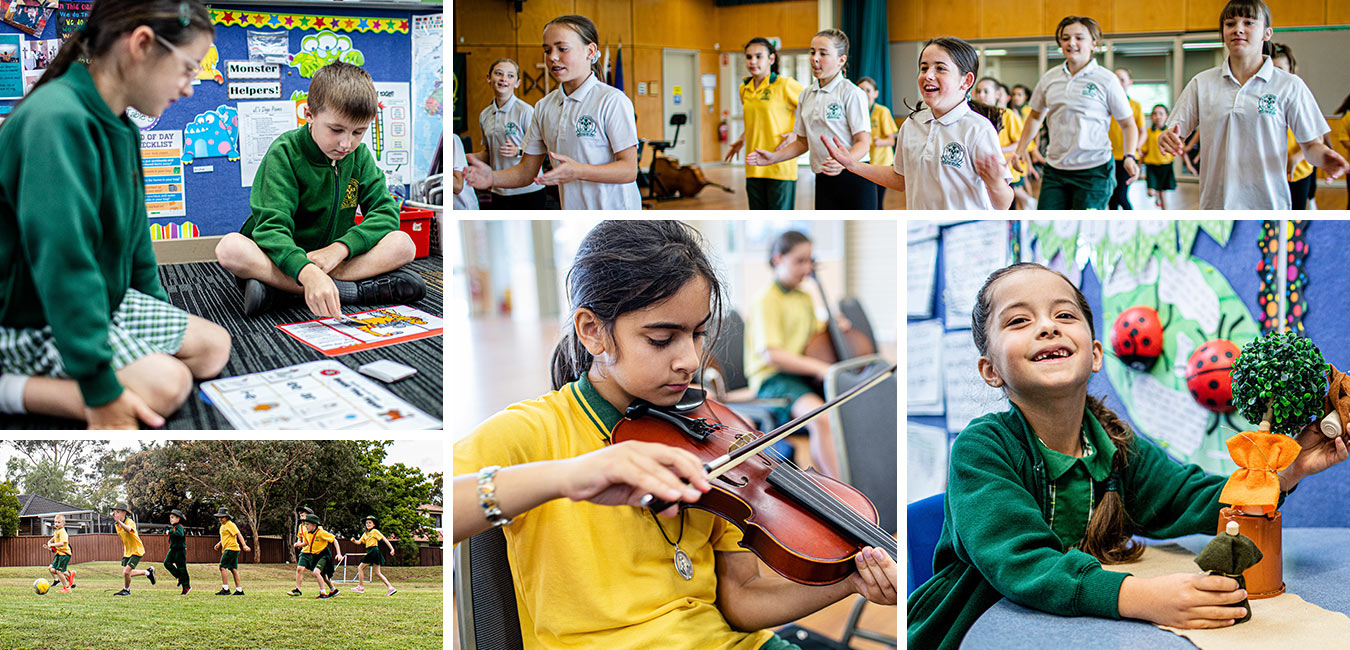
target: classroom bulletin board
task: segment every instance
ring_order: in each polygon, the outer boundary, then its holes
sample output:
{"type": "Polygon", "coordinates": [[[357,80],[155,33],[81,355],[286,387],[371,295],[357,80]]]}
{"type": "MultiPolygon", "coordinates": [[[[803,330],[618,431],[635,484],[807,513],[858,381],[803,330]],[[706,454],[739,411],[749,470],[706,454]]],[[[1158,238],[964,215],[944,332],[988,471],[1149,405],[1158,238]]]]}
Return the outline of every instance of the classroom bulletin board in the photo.
{"type": "MultiPolygon", "coordinates": [[[[391,192],[406,197],[409,182],[428,176],[443,126],[441,52],[443,38],[442,7],[429,5],[425,11],[361,9],[359,3],[305,6],[211,5],[216,38],[190,97],[181,99],[156,118],[132,113],[132,118],[142,127],[148,209],[153,240],[219,235],[237,231],[249,214],[249,186],[258,160],[278,133],[303,123],[303,104],[313,72],[330,61],[341,60],[361,66],[373,76],[382,105],[365,141],[385,171],[391,192]]],[[[54,56],[64,36],[78,27],[81,8],[86,12],[91,3],[60,3],[37,32],[34,25],[0,22],[0,45],[19,41],[26,68],[43,67],[54,56]]],[[[17,99],[0,99],[0,118],[12,108],[17,99]]],[[[26,71],[30,83],[41,73],[39,69],[26,71]]]]}
{"type": "MultiPolygon", "coordinates": [[[[978,356],[971,337],[969,305],[989,272],[1017,260],[1040,262],[1064,273],[1079,286],[1092,308],[1096,335],[1105,352],[1104,368],[1090,379],[1088,390],[1178,462],[1195,464],[1212,473],[1228,475],[1235,468],[1223,443],[1233,432],[1256,428],[1235,412],[1226,417],[1201,408],[1186,390],[1184,369],[1187,356],[1207,339],[1228,338],[1239,347],[1271,328],[1291,327],[1312,339],[1328,362],[1343,370],[1350,366],[1350,320],[1344,317],[1350,302],[1350,275],[1340,268],[1342,243],[1350,240],[1350,221],[1073,221],[1047,222],[998,220],[986,222],[930,222],[909,225],[907,313],[907,444],[908,502],[944,490],[950,443],[971,418],[1009,408],[1001,393],[984,385],[974,365],[978,356]],[[1119,312],[1138,303],[1154,307],[1165,322],[1164,355],[1148,373],[1131,370],[1111,353],[1111,328],[1119,312]]],[[[1345,463],[1303,481],[1281,509],[1285,526],[1350,526],[1350,512],[1340,506],[1340,496],[1350,479],[1350,466],[1345,463]]]]}

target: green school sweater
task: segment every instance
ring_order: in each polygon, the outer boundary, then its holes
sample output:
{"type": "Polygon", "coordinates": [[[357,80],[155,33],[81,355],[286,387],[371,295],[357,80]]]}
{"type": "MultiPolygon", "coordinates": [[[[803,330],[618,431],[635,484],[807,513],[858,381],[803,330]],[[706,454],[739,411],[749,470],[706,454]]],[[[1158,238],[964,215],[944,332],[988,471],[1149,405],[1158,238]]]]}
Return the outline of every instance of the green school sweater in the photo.
{"type": "Polygon", "coordinates": [[[0,126],[0,268],[0,325],[12,328],[40,328],[49,325],[67,375],[77,380],[87,406],[103,406],[120,396],[122,389],[111,366],[112,350],[107,341],[111,316],[130,287],[166,302],[167,297],[160,284],[150,238],[144,196],[139,129],[123,115],[115,115],[97,91],[86,65],[75,63],[63,76],[36,89],[0,126]]]}
{"type": "MultiPolygon", "coordinates": [[[[907,600],[907,644],[913,649],[956,649],[972,624],[1003,596],[1025,606],[1067,616],[1087,615],[1118,619],[1119,588],[1127,574],[1104,570],[1097,559],[1077,549],[1067,550],[1049,523],[1049,478],[1038,438],[1015,405],[1009,411],[975,418],[957,437],[952,449],[942,531],[934,555],[934,577],[916,589],[907,600]]],[[[1137,526],[1136,533],[1153,539],[1216,532],[1220,505],[1217,498],[1228,477],[1205,474],[1198,466],[1177,464],[1153,443],[1136,436],[1126,450],[1128,463],[1119,479],[1126,511],[1137,526]]],[[[1085,426],[1100,426],[1085,409],[1085,426]]],[[[1104,482],[1097,483],[1094,495],[1105,494],[1104,482]]]]}
{"type": "Polygon", "coordinates": [[[170,546],[170,550],[186,550],[186,535],[184,527],[180,524],[176,524],[168,532],[170,546]]]}
{"type": "Polygon", "coordinates": [[[340,161],[333,161],[326,156],[310,136],[307,125],[281,135],[272,143],[257,170],[250,197],[251,214],[239,232],[254,240],[274,264],[290,277],[297,279],[302,268],[310,263],[305,254],[339,241],[350,249],[348,259],[368,252],[379,240],[399,227],[399,211],[396,201],[388,192],[384,176],[366,145],[362,144],[340,161]],[[359,226],[354,222],[358,204],[364,216],[359,226]]]}

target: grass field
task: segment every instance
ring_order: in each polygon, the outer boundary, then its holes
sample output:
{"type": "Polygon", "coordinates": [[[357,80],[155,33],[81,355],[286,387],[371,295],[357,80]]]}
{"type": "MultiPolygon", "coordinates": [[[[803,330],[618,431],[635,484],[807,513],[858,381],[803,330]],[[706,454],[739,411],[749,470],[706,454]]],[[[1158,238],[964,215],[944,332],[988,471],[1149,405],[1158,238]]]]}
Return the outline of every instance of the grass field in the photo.
{"type": "Polygon", "coordinates": [[[0,568],[0,650],[148,649],[217,648],[224,650],[290,648],[313,650],[325,648],[443,649],[443,580],[441,567],[388,567],[383,570],[399,592],[387,598],[382,583],[367,586],[367,594],[350,593],[355,583],[336,583],[341,592],[337,598],[321,600],[311,574],[303,585],[304,597],[292,597],[285,594],[294,587],[294,565],[240,565],[246,596],[214,596],[221,586],[216,565],[189,564],[193,591],[183,597],[173,577],[155,563],[158,585],[152,586],[145,577],[133,578],[131,597],[112,597],[122,587],[121,566],[111,562],[76,563],[76,588],[69,594],[57,593],[59,583],[47,595],[38,596],[31,587],[36,578],[52,579],[45,567],[0,568]]]}

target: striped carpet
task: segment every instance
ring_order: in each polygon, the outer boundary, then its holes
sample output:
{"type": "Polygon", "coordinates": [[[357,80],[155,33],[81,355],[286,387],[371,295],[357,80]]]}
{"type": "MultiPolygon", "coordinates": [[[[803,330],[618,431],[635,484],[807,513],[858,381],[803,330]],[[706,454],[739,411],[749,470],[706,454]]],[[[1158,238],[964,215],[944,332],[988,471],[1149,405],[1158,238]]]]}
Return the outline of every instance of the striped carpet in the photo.
{"type": "MultiPolygon", "coordinates": [[[[215,322],[227,329],[233,338],[232,354],[220,377],[253,373],[328,358],[277,329],[277,325],[313,319],[300,297],[281,308],[254,318],[245,318],[242,313],[242,294],[234,278],[215,262],[160,266],[160,277],[171,303],[193,314],[215,322]]],[[[443,418],[443,338],[439,336],[340,356],[333,358],[352,368],[381,359],[388,359],[416,368],[417,374],[392,384],[371,380],[438,419],[443,418]]],[[[164,429],[229,429],[228,423],[215,408],[203,402],[198,391],[193,394],[181,409],[167,420],[164,429]]],[[[441,255],[415,260],[408,268],[421,274],[427,284],[427,297],[411,306],[438,316],[443,315],[443,263],[441,255]]],[[[84,428],[83,422],[38,416],[5,417],[4,429],[59,429],[84,428]]]]}

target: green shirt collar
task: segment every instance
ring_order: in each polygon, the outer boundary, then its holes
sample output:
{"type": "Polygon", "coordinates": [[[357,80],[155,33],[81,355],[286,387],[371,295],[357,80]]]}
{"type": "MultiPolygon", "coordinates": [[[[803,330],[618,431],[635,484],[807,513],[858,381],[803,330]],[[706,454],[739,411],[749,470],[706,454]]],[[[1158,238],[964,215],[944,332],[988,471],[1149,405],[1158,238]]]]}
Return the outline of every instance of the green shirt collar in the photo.
{"type": "Polygon", "coordinates": [[[91,113],[99,119],[138,131],[135,126],[126,115],[116,115],[103,98],[92,78],[87,64],[76,62],[71,64],[68,70],[59,78],[68,84],[91,110],[91,113]]]}
{"type": "Polygon", "coordinates": [[[798,289],[796,289],[787,287],[779,281],[776,278],[773,282],[774,286],[780,290],[784,294],[789,294],[798,289]]]}
{"type": "Polygon", "coordinates": [[[1065,473],[1081,462],[1093,480],[1098,482],[1106,480],[1110,474],[1112,457],[1116,451],[1116,447],[1096,418],[1085,407],[1083,421],[1083,430],[1085,434],[1084,457],[1078,458],[1052,450],[1037,438],[1037,442],[1041,453],[1046,462],[1047,476],[1052,481],[1057,480],[1065,473]]]}
{"type": "Polygon", "coordinates": [[[569,385],[569,389],[585,411],[587,417],[596,428],[600,436],[608,443],[613,429],[622,418],[622,414],[600,395],[588,378],[587,374],[583,373],[579,379],[569,385]]]}

